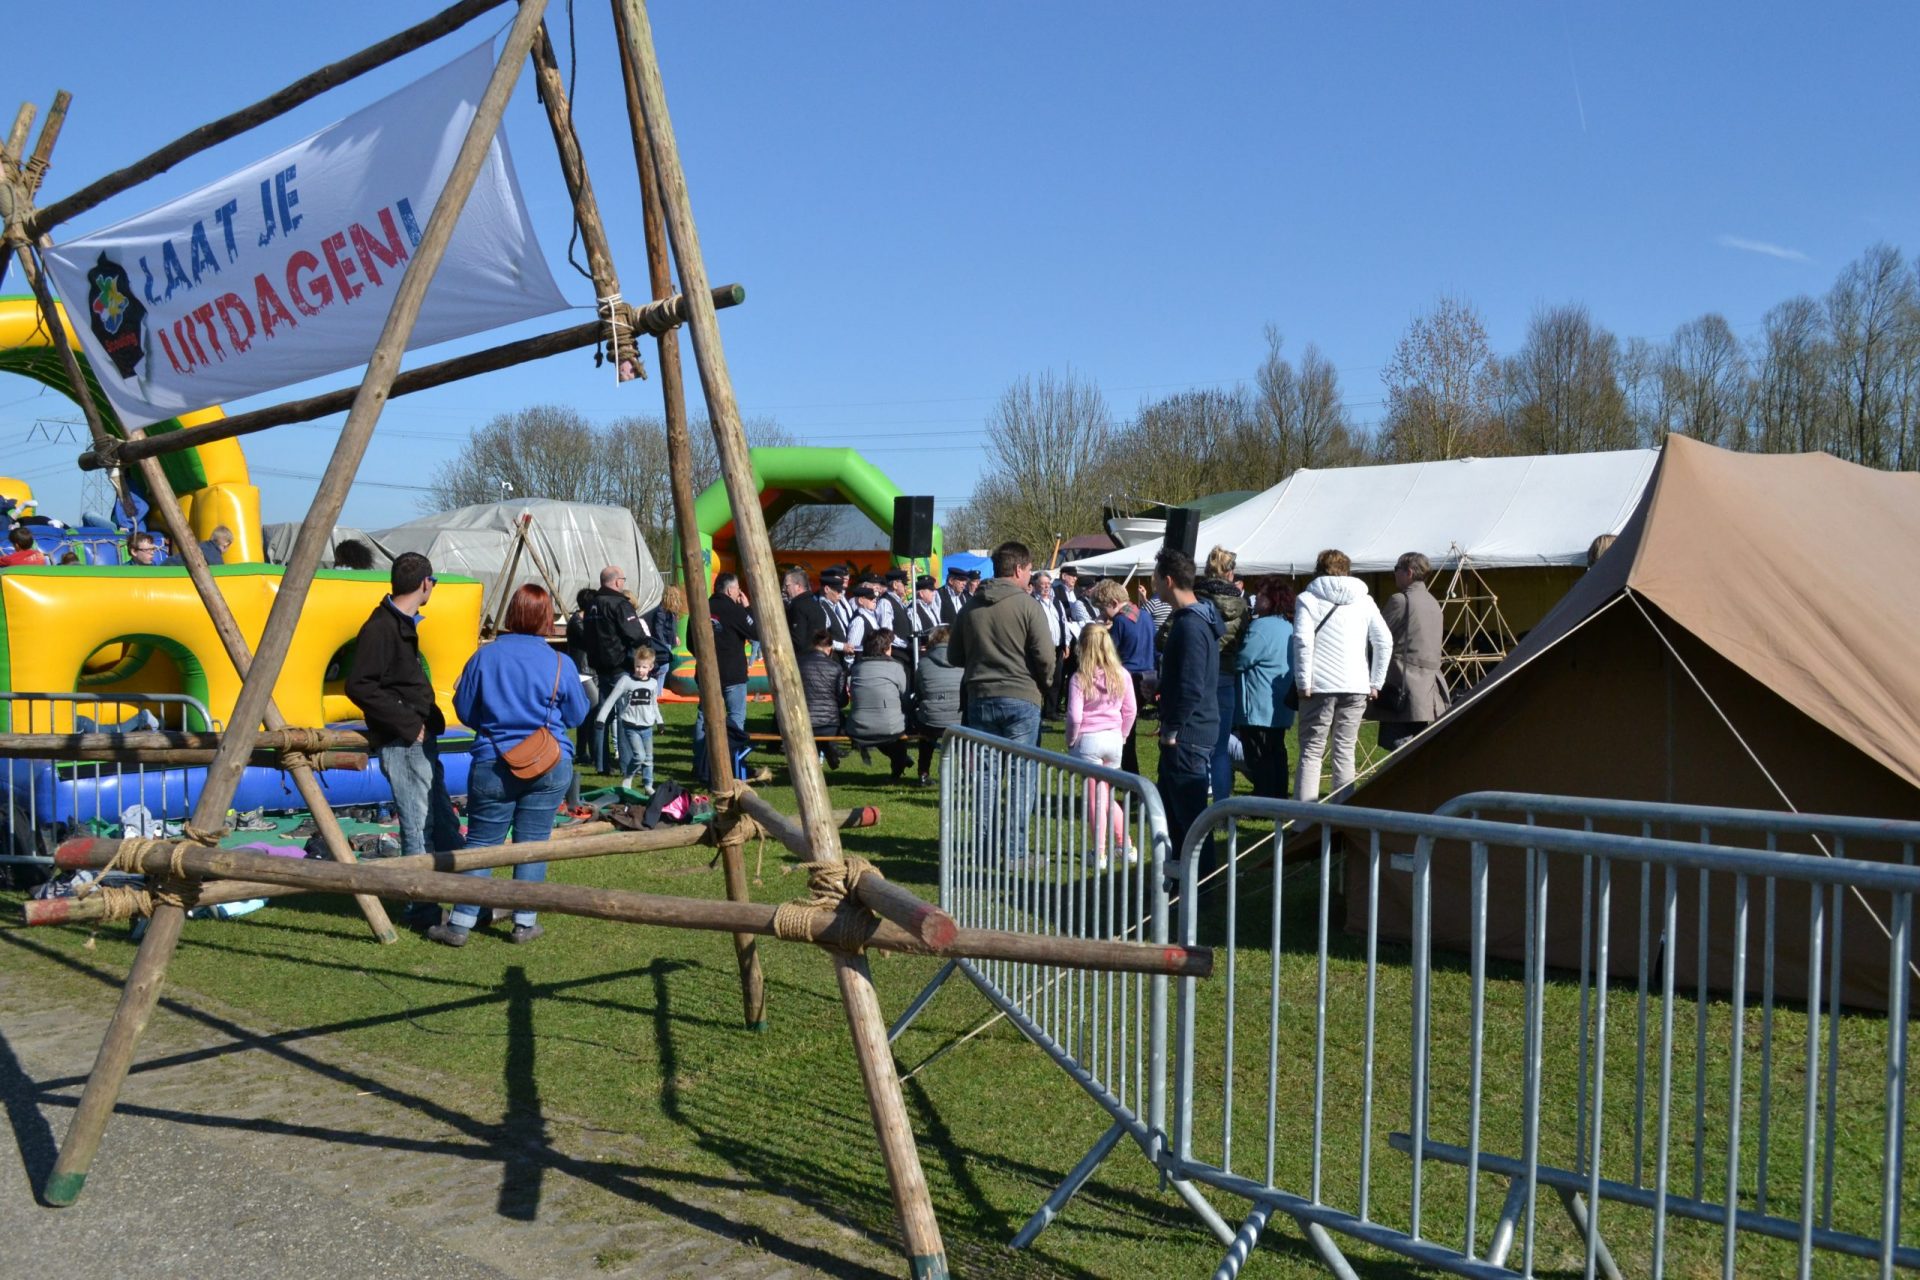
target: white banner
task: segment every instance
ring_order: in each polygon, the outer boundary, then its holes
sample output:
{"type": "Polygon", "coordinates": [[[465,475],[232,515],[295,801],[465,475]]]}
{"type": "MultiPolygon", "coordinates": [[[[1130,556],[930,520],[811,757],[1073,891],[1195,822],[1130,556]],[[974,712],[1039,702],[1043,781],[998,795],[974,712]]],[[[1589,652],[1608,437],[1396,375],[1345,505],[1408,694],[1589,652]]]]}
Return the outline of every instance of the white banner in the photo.
{"type": "MultiPolygon", "coordinates": [[[[364,364],[369,360],[401,278],[446,181],[496,61],[488,43],[397,93],[216,184],[46,253],[50,272],[108,398],[127,426],[139,426],[364,364]]],[[[563,309],[567,305],[552,279],[525,210],[503,135],[497,135],[413,330],[410,347],[420,347],[563,309]]]]}

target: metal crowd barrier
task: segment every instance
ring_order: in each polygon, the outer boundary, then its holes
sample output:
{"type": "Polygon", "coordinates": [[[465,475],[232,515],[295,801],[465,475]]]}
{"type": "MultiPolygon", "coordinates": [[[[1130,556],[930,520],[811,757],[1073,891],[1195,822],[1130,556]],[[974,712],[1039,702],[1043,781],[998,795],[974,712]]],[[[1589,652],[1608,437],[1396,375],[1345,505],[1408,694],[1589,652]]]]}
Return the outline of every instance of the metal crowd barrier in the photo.
{"type": "Polygon", "coordinates": [[[1274,1213],[1292,1217],[1335,1275],[1355,1275],[1343,1249],[1357,1243],[1456,1274],[1696,1275],[1883,1274],[1920,1267],[1920,1254],[1904,1232],[1907,1052],[1918,825],[1719,811],[1599,811],[1593,802],[1481,796],[1457,802],[1475,811],[1633,820],[1642,832],[1608,832],[1243,798],[1212,805],[1186,839],[1178,938],[1217,946],[1214,979],[1179,983],[1171,1143],[1162,1171],[1248,1200],[1250,1207],[1217,1276],[1237,1275],[1274,1213]],[[1890,861],[1782,851],[1791,836],[1856,846],[1872,835],[1890,861]],[[1287,848],[1246,857],[1241,824],[1284,824],[1287,848]],[[1218,830],[1219,870],[1194,866],[1204,838],[1218,830]],[[1738,828],[1769,847],[1716,845],[1713,833],[1738,828]],[[1690,824],[1698,842],[1653,838],[1659,824],[1690,824]],[[1543,1193],[1564,1209],[1568,1226],[1539,1213],[1543,1193]],[[1885,1013],[1842,1008],[1883,994],[1885,1013]],[[1764,991],[1758,1012],[1747,1001],[1756,979],[1764,991]]]}
{"type": "MultiPolygon", "coordinates": [[[[1152,784],[1139,777],[963,728],[953,728],[944,735],[941,778],[940,903],[962,926],[1015,930],[1041,935],[1166,943],[1170,902],[1164,881],[1170,842],[1160,797],[1152,784]],[[1106,868],[1096,858],[1105,808],[1106,868]]],[[[1012,962],[954,960],[947,963],[901,1015],[889,1034],[896,1039],[954,973],[961,974],[1113,1117],[1113,1124],[1012,1240],[1015,1247],[1026,1245],[1054,1218],[1123,1138],[1131,1138],[1151,1162],[1162,1163],[1165,1145],[1168,980],[1163,976],[1107,974],[1012,962]]],[[[1224,1242],[1232,1231],[1191,1185],[1176,1180],[1175,1187],[1224,1242]]]]}
{"type": "MultiPolygon", "coordinates": [[[[156,822],[183,815],[191,809],[191,770],[110,762],[65,762],[0,756],[4,773],[5,807],[0,817],[0,864],[52,866],[52,851],[70,830],[95,820],[119,823],[125,810],[138,803],[156,822]]],[[[202,701],[189,695],[164,693],[0,692],[0,721],[12,733],[122,732],[140,728],[211,732],[222,727],[202,701]]]]}

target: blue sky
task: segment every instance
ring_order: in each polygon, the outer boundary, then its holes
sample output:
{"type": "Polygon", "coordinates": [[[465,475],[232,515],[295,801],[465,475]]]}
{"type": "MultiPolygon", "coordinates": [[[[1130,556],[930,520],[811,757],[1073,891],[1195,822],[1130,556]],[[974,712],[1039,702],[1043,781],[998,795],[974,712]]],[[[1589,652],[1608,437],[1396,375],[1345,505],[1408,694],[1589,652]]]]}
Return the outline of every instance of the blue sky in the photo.
{"type": "MultiPolygon", "coordinates": [[[[1920,192],[1910,77],[1920,9],[1893,5],[1015,5],[689,4],[658,4],[653,19],[710,275],[748,286],[749,302],[722,319],[742,408],[771,416],[807,442],[861,447],[907,491],[964,501],[981,467],[980,427],[997,396],[1021,374],[1069,368],[1101,385],[1117,418],[1159,394],[1250,379],[1268,323],[1330,355],[1358,419],[1380,415],[1380,368],[1409,319],[1449,291],[1479,307],[1497,350],[1513,349],[1534,307],[1578,300],[1621,336],[1665,337],[1679,322],[1717,310],[1748,338],[1769,306],[1800,292],[1824,293],[1840,268],[1877,239],[1913,249],[1920,192]]],[[[48,200],[431,12],[435,5],[344,1],[327,5],[205,6],[117,3],[19,13],[8,87],[45,107],[57,87],[76,94],[44,191],[48,200]]],[[[656,382],[617,385],[587,357],[567,357],[391,403],[345,513],[373,528],[413,517],[432,469],[491,414],[542,401],[566,402],[594,419],[659,411],[656,382]]],[[[504,8],[418,54],[192,161],[64,228],[80,235],[222,176],[460,54],[508,20],[504,8]]],[[[580,54],[575,109],[629,294],[644,292],[644,254],[607,6],[581,2],[574,17],[580,54]]],[[[592,288],[566,265],[567,203],[529,78],[523,75],[506,127],[544,248],[569,301],[590,307],[592,288]]],[[[57,516],[77,513],[80,486],[70,446],[28,440],[38,421],[78,416],[71,404],[16,380],[0,386],[0,448],[57,516]]],[[[340,419],[247,442],[269,520],[302,515],[320,472],[340,419]]],[[[503,339],[498,334],[433,350],[432,358],[503,339]]],[[[549,14],[566,63],[566,8],[549,14]]]]}

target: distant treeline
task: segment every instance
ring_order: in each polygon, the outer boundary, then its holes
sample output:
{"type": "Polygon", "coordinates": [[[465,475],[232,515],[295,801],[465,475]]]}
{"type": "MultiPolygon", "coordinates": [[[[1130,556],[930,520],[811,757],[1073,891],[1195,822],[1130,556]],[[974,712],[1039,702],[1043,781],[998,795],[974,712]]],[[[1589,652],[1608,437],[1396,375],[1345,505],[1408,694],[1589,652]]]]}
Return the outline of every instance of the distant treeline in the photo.
{"type": "Polygon", "coordinates": [[[1410,323],[1381,372],[1384,413],[1372,427],[1357,422],[1336,370],[1310,342],[1293,362],[1278,330],[1268,327],[1266,353],[1249,384],[1182,392],[1143,403],[1131,418],[1116,421],[1098,387],[1068,372],[1022,377],[1005,392],[986,422],[991,456],[969,502],[944,518],[948,546],[983,546],[1012,536],[1049,549],[1055,536],[1096,531],[1109,498],[1136,497],[1176,503],[1209,493],[1269,487],[1299,468],[1501,455],[1576,452],[1656,445],[1673,431],[1732,449],[1773,452],[1824,451],[1874,468],[1920,468],[1920,267],[1882,243],[1845,267],[1824,297],[1800,296],[1775,305],[1745,342],[1719,313],[1682,323],[1666,342],[1616,338],[1580,304],[1545,307],[1533,316],[1519,351],[1497,355],[1471,302],[1447,296],[1410,323]]]}

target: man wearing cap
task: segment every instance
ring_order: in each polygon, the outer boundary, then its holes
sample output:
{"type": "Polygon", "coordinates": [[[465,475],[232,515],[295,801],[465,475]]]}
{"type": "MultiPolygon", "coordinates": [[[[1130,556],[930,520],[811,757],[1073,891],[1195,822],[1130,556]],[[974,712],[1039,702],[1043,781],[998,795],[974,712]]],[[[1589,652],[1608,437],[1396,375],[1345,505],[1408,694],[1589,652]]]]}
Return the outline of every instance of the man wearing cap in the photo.
{"type": "Polygon", "coordinates": [[[394,796],[402,853],[444,852],[465,847],[459,822],[449,796],[436,739],[447,727],[420,655],[417,627],[436,583],[428,557],[413,551],[395,557],[390,572],[391,593],[381,600],[359,631],[344,691],[365,719],[370,750],[376,755],[394,796]]]}
{"type": "Polygon", "coordinates": [[[850,592],[853,608],[847,625],[846,656],[849,663],[862,653],[866,639],[873,631],[880,629],[877,607],[880,592],[872,583],[863,581],[850,592]]]}
{"type": "Polygon", "coordinates": [[[876,611],[883,625],[894,632],[893,651],[895,658],[911,666],[913,623],[908,610],[908,588],[911,578],[907,570],[896,567],[885,574],[885,590],[877,605],[876,611]]]}
{"type": "Polygon", "coordinates": [[[936,593],[936,579],[929,575],[920,575],[915,582],[915,596],[908,606],[908,615],[913,636],[922,640],[938,626],[942,624],[943,606],[936,593]]]}
{"type": "Polygon", "coordinates": [[[957,621],[959,613],[965,603],[968,571],[955,567],[949,567],[947,574],[947,585],[938,592],[939,623],[950,627],[957,621]]]}
{"type": "Polygon", "coordinates": [[[831,568],[820,574],[821,589],[817,597],[826,617],[826,626],[832,637],[832,647],[835,654],[844,657],[847,652],[847,638],[852,606],[846,594],[846,578],[840,570],[831,568]]]}

